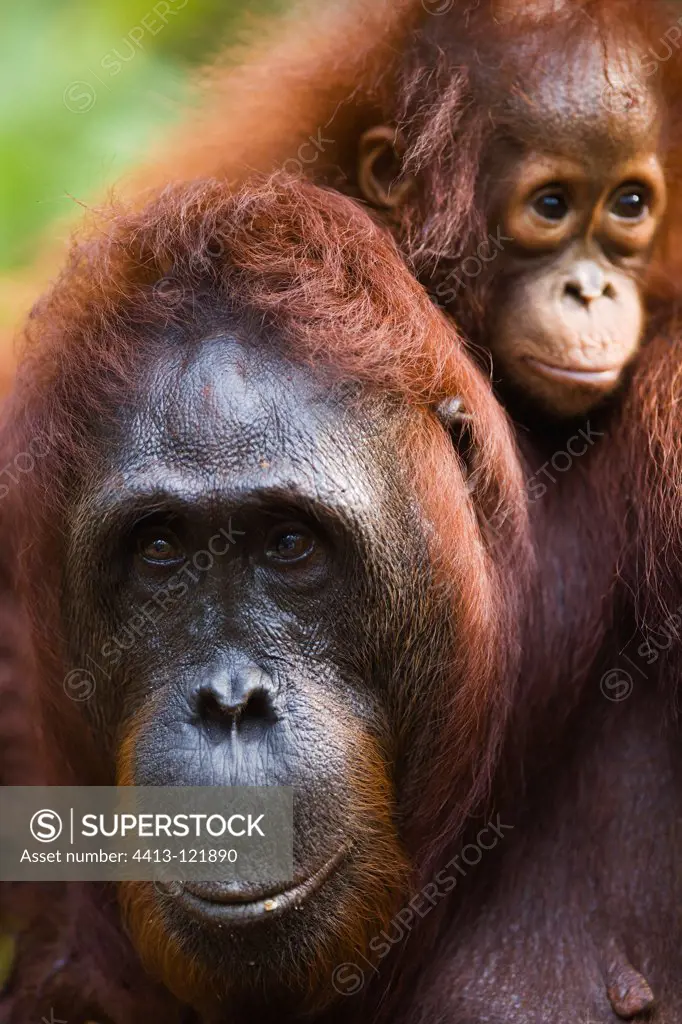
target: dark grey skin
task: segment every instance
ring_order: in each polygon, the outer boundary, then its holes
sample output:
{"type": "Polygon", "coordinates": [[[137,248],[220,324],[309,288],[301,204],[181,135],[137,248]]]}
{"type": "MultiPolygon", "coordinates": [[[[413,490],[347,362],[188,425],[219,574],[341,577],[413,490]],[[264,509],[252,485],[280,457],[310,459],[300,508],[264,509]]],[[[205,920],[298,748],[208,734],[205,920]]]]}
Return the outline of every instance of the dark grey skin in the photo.
{"type": "MultiPolygon", "coordinates": [[[[431,578],[424,533],[406,483],[401,480],[391,436],[396,424],[385,403],[362,401],[329,387],[276,353],[218,332],[190,347],[171,349],[144,374],[135,407],[107,442],[106,465],[92,473],[77,505],[68,558],[65,616],[74,626],[72,663],[101,665],[95,714],[109,723],[110,749],[102,742],[101,755],[113,762],[121,739],[136,731],[116,767],[119,781],[144,785],[282,785],[295,787],[294,879],[272,879],[269,885],[192,883],[174,900],[143,885],[164,928],[207,972],[205,1013],[221,998],[257,1006],[263,994],[282,999],[296,989],[297,961],[314,949],[339,948],[330,966],[350,958],[336,932],[342,932],[360,891],[362,914],[376,921],[386,900],[401,900],[395,869],[404,859],[396,833],[396,802],[410,799],[398,776],[386,780],[390,805],[369,806],[382,758],[409,771],[410,728],[403,728],[404,749],[395,744],[391,716],[410,665],[409,652],[426,664],[437,656],[449,611],[424,598],[431,578]],[[406,607],[414,630],[392,654],[406,607]],[[146,607],[152,620],[138,626],[131,644],[131,616],[146,607]],[[172,599],[155,604],[154,598],[172,579],[172,599]],[[192,566],[195,554],[215,551],[210,569],[205,554],[192,566]],[[177,576],[185,564],[195,576],[177,576]],[[371,865],[370,893],[363,876],[371,865]],[[274,895],[276,911],[265,905],[274,895]]],[[[178,970],[164,981],[182,998],[178,970]]],[[[133,935],[145,925],[134,918],[133,935]]]]}

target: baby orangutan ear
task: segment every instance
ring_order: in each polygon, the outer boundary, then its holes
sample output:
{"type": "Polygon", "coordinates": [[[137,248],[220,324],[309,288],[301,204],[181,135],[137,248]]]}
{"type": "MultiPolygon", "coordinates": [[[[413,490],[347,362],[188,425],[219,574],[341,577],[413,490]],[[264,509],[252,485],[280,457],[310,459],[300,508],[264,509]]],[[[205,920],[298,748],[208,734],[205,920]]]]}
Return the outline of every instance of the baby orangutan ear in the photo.
{"type": "Polygon", "coordinates": [[[397,129],[387,125],[379,125],[366,130],[360,138],[358,149],[357,180],[362,197],[373,206],[385,209],[395,209],[402,204],[413,184],[412,176],[401,179],[402,159],[404,152],[404,144],[397,129]]]}

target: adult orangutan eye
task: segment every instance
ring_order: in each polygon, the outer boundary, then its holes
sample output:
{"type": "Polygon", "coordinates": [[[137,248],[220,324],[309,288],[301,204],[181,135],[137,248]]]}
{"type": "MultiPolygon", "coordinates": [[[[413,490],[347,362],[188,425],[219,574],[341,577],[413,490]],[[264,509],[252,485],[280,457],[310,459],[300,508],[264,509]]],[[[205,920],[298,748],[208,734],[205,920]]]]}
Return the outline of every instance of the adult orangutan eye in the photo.
{"type": "Polygon", "coordinates": [[[625,185],[616,192],[611,201],[610,208],[611,213],[620,219],[635,221],[641,220],[648,214],[649,204],[648,190],[644,186],[634,185],[625,185]]]}
{"type": "Polygon", "coordinates": [[[185,555],[180,542],[173,532],[167,529],[156,527],[141,531],[137,539],[137,554],[148,564],[158,566],[173,566],[185,560],[185,555]]]}
{"type": "Polygon", "coordinates": [[[289,524],[284,526],[278,526],[271,531],[266,541],[265,550],[266,558],[271,562],[278,563],[283,566],[288,566],[301,563],[310,558],[316,549],[316,540],[312,532],[305,527],[298,524],[289,524]]]}
{"type": "Polygon", "coordinates": [[[569,211],[569,205],[568,200],[562,189],[551,189],[538,194],[532,202],[532,208],[539,216],[546,220],[555,222],[560,221],[566,217],[569,211]]]}

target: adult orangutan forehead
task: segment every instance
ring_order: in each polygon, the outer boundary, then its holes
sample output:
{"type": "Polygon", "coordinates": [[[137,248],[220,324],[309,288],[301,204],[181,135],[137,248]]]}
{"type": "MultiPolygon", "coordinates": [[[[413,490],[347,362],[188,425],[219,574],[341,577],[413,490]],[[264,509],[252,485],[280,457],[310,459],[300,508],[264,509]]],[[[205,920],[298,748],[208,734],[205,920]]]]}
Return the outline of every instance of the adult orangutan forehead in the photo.
{"type": "Polygon", "coordinates": [[[212,496],[262,488],[277,488],[346,507],[349,517],[373,517],[379,495],[387,490],[395,457],[389,423],[380,424],[373,418],[372,407],[379,416],[378,404],[347,396],[339,385],[332,388],[309,370],[266,347],[245,343],[229,333],[208,337],[182,351],[171,352],[149,368],[142,382],[139,399],[122,418],[121,436],[115,444],[112,469],[131,491],[175,486],[197,500],[212,501],[212,496]]]}
{"type": "MultiPolygon", "coordinates": [[[[551,45],[553,37],[540,32],[519,42],[508,63],[505,58],[505,87],[503,97],[490,95],[489,99],[502,125],[508,125],[513,136],[537,149],[551,148],[554,153],[584,160],[588,165],[600,161],[627,161],[657,150],[662,120],[661,106],[651,81],[644,73],[635,41],[609,41],[607,47],[595,34],[567,46],[551,45]]],[[[481,86],[486,93],[496,88],[491,75],[486,83],[481,75],[481,86]]]]}

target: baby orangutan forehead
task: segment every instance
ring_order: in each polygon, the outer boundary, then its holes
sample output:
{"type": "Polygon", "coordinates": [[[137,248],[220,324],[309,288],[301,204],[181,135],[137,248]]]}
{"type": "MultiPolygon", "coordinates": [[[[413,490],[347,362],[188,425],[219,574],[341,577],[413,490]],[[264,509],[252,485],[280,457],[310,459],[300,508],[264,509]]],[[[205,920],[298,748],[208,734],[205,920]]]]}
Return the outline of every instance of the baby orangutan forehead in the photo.
{"type": "Polygon", "coordinates": [[[590,163],[601,158],[610,162],[630,160],[657,151],[661,124],[661,108],[651,81],[644,73],[635,41],[618,44],[612,41],[606,51],[598,38],[582,41],[568,49],[564,46],[547,48],[547,41],[543,34],[539,40],[531,37],[525,47],[520,48],[518,67],[511,69],[513,81],[503,102],[501,120],[510,125],[514,136],[534,148],[545,149],[550,145],[553,152],[590,163]]]}

